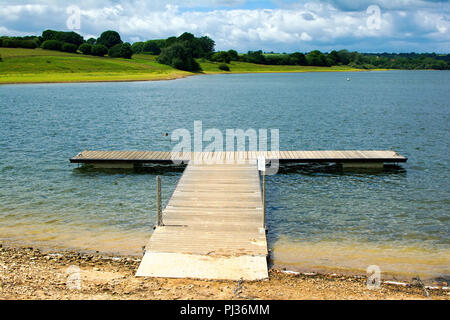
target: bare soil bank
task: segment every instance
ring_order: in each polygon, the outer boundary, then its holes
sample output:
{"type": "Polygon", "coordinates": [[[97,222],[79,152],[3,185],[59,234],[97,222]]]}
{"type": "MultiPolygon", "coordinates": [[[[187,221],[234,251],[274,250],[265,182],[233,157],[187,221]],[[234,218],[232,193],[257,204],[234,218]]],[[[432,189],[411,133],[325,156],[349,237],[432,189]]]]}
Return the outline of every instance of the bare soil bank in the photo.
{"type": "Polygon", "coordinates": [[[139,278],[133,276],[141,260],[135,257],[117,257],[69,252],[44,252],[38,249],[23,247],[7,247],[3,244],[0,248],[0,299],[144,299],[149,300],[170,299],[277,299],[437,299],[450,299],[450,293],[442,288],[431,290],[417,285],[401,286],[382,284],[379,290],[367,290],[365,277],[318,274],[311,275],[287,273],[279,270],[270,269],[270,279],[266,281],[238,282],[234,281],[214,281],[183,279],[139,278]],[[79,274],[73,271],[79,270],[79,274]],[[429,294],[427,298],[425,291],[429,294]]]}

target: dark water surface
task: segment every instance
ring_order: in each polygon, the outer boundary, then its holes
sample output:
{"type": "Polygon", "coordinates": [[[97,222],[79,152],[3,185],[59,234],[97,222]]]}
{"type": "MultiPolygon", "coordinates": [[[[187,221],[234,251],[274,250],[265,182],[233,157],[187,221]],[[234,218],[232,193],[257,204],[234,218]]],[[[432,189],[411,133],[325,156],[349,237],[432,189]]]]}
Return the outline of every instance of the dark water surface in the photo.
{"type": "Polygon", "coordinates": [[[103,172],[78,169],[67,160],[82,150],[171,150],[174,144],[162,134],[181,127],[193,131],[193,120],[203,120],[203,129],[252,128],[279,128],[281,150],[393,149],[409,158],[408,163],[382,172],[350,172],[307,166],[284,168],[278,174],[267,179],[268,236],[275,263],[302,270],[337,270],[362,272],[368,265],[377,264],[384,273],[406,278],[417,274],[429,279],[450,276],[449,151],[450,71],[393,71],[387,72],[221,75],[199,76],[173,81],[117,83],[21,85],[0,86],[0,239],[57,248],[71,248],[138,255],[149,236],[155,217],[155,175],[162,174],[164,198],[167,202],[182,172],[159,169],[149,172],[103,172]]]}

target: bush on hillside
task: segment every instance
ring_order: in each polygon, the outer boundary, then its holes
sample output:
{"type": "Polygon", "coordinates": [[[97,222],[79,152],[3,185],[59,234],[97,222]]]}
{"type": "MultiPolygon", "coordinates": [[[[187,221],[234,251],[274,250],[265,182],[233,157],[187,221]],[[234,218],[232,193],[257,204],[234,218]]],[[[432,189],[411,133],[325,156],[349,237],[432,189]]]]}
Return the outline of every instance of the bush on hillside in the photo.
{"type": "Polygon", "coordinates": [[[61,51],[63,43],[59,41],[55,40],[47,40],[43,42],[41,46],[42,49],[50,50],[54,50],[61,51]]]}
{"type": "Polygon", "coordinates": [[[257,50],[259,51],[248,51],[248,53],[243,55],[241,58],[242,61],[247,62],[258,64],[266,64],[266,60],[262,50],[257,50]]]}
{"type": "Polygon", "coordinates": [[[19,44],[19,47],[24,48],[30,49],[34,49],[38,47],[38,45],[36,41],[32,40],[20,40],[18,44],[19,44]]]}
{"type": "Polygon", "coordinates": [[[219,69],[223,71],[230,71],[230,69],[228,65],[224,63],[223,63],[219,65],[219,69]]]}
{"type": "Polygon", "coordinates": [[[159,55],[161,52],[162,48],[164,48],[166,43],[166,41],[164,40],[150,40],[145,42],[142,48],[142,52],[145,53],[147,53],[155,55],[159,55]]]}
{"type": "Polygon", "coordinates": [[[214,53],[211,58],[211,61],[219,62],[230,63],[231,59],[231,58],[228,53],[228,52],[223,51],[219,51],[219,52],[214,53]]]}
{"type": "Polygon", "coordinates": [[[44,42],[48,40],[53,40],[74,44],[78,49],[78,46],[82,44],[84,41],[83,37],[77,33],[72,31],[71,32],[67,32],[51,30],[45,30],[42,34],[42,39],[44,42]]]}
{"type": "Polygon", "coordinates": [[[84,43],[80,45],[78,49],[80,52],[86,55],[90,55],[92,52],[92,47],[94,47],[90,44],[88,43],[84,43]]]}
{"type": "Polygon", "coordinates": [[[72,53],[76,53],[77,51],[77,46],[75,44],[69,43],[63,43],[62,46],[61,51],[66,52],[72,53]]]}
{"type": "Polygon", "coordinates": [[[128,43],[124,43],[122,44],[118,44],[109,49],[108,54],[108,56],[115,58],[123,58],[130,59],[133,53],[131,47],[132,46],[128,43]]]}
{"type": "Polygon", "coordinates": [[[108,56],[116,58],[116,57],[120,57],[120,50],[122,46],[122,44],[116,44],[108,50],[108,56]]]}
{"type": "Polygon", "coordinates": [[[131,59],[133,52],[129,43],[123,43],[120,50],[120,56],[123,58],[127,59],[131,59]]]}
{"type": "Polygon", "coordinates": [[[37,42],[34,40],[27,40],[11,38],[4,38],[2,39],[1,40],[0,47],[13,48],[19,48],[34,49],[38,47],[37,42]]]}
{"type": "Polygon", "coordinates": [[[108,52],[108,48],[106,46],[99,44],[92,46],[91,54],[95,56],[105,56],[108,52]]]}

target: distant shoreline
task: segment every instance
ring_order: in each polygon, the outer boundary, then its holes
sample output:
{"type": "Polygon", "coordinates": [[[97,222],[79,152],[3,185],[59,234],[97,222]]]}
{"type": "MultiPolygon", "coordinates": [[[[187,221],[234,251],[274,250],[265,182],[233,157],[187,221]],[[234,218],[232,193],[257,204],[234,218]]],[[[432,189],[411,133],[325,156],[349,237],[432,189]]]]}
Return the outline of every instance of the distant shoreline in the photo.
{"type": "MultiPolygon", "coordinates": [[[[26,81],[10,81],[0,82],[0,86],[3,85],[37,84],[58,84],[81,83],[99,83],[122,82],[139,82],[162,81],[176,80],[194,76],[220,75],[241,74],[274,74],[297,73],[317,73],[356,72],[369,72],[390,71],[394,71],[391,69],[373,69],[369,70],[363,69],[351,69],[347,70],[297,70],[275,71],[258,71],[214,72],[191,73],[179,75],[180,74],[166,75],[159,77],[154,77],[151,73],[152,77],[146,78],[112,79],[103,79],[99,75],[99,79],[95,79],[63,80],[50,81],[46,80],[26,81]]],[[[61,73],[57,75],[65,75],[61,73]]]]}
{"type": "Polygon", "coordinates": [[[228,64],[230,71],[219,71],[220,63],[206,60],[198,61],[203,71],[198,73],[179,70],[157,62],[157,56],[141,54],[133,55],[132,59],[127,59],[91,56],[39,49],[0,48],[0,54],[2,58],[0,65],[0,84],[38,84],[61,83],[84,83],[117,82],[162,81],[181,79],[189,76],[215,74],[239,74],[262,73],[293,73],[316,72],[348,72],[385,71],[389,69],[357,69],[345,65],[326,67],[291,65],[266,65],[237,61],[232,61],[228,64]]]}

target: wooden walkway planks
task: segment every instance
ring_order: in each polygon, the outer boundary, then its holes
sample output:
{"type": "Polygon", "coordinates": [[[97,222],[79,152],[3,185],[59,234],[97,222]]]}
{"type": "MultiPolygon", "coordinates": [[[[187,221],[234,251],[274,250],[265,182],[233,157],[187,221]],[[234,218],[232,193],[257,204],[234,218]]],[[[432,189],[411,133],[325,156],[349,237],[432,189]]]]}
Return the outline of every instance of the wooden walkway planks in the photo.
{"type": "Polygon", "coordinates": [[[244,163],[223,164],[189,163],[163,213],[163,221],[164,225],[155,229],[146,248],[146,252],[136,275],[156,277],[244,280],[255,280],[268,278],[267,263],[267,244],[265,231],[259,175],[255,160],[244,163]]]}
{"type": "Polygon", "coordinates": [[[162,162],[173,161],[173,159],[185,161],[196,160],[205,160],[212,163],[223,162],[233,162],[236,160],[240,160],[244,161],[255,160],[260,156],[265,156],[267,160],[278,159],[282,161],[307,162],[336,162],[340,163],[349,162],[406,162],[407,158],[400,155],[392,150],[342,150],[302,151],[281,151],[277,152],[253,151],[245,152],[241,151],[235,152],[210,152],[196,153],[192,152],[181,153],[177,153],[154,151],[91,151],[85,150],[69,160],[73,163],[119,162],[143,163],[162,162]]]}

